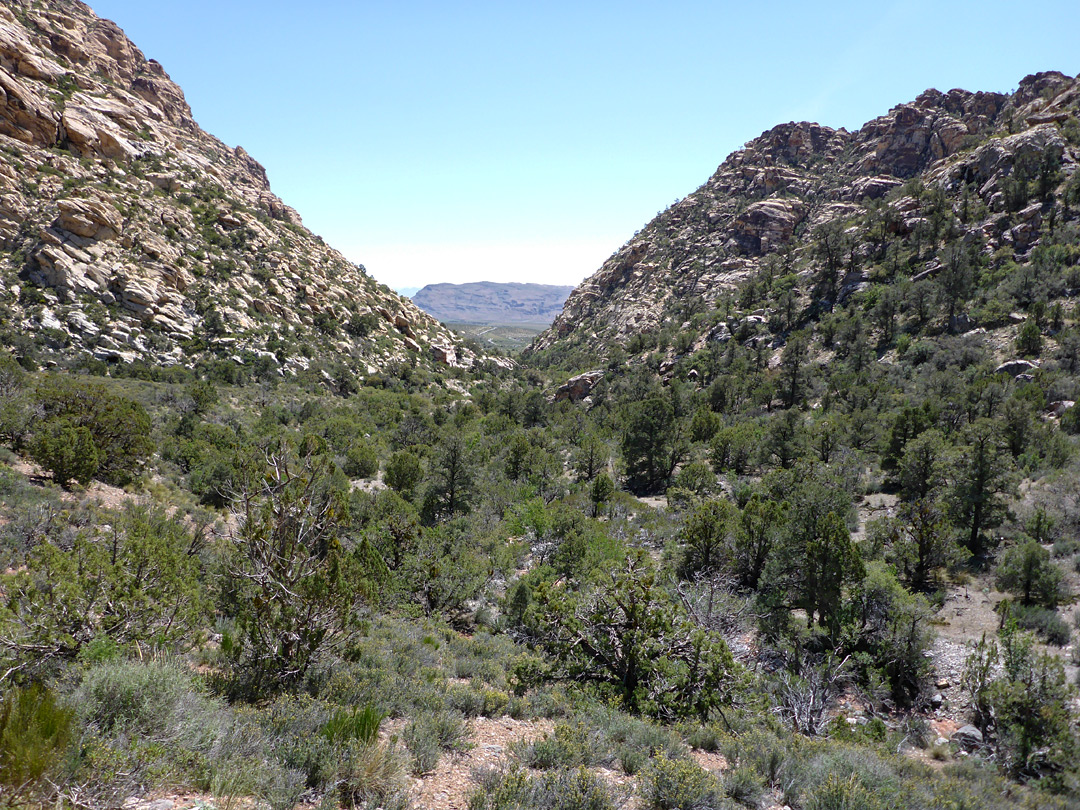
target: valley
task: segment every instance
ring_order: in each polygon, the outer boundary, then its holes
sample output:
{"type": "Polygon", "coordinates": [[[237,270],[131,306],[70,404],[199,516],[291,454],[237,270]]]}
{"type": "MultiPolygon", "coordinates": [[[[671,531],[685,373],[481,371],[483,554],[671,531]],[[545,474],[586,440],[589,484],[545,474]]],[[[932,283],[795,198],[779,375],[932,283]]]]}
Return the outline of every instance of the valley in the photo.
{"type": "Polygon", "coordinates": [[[76,0],[49,0],[0,6],[0,801],[11,806],[140,810],[346,808],[493,810],[824,810],[1074,808],[1080,800],[1080,407],[1080,79],[1053,70],[1024,76],[1012,93],[930,89],[852,131],[809,122],[778,124],[727,157],[703,184],[662,211],[575,289],[526,284],[430,285],[405,299],[313,233],[271,189],[260,163],[199,128],[180,88],[116,26],[76,0]]]}

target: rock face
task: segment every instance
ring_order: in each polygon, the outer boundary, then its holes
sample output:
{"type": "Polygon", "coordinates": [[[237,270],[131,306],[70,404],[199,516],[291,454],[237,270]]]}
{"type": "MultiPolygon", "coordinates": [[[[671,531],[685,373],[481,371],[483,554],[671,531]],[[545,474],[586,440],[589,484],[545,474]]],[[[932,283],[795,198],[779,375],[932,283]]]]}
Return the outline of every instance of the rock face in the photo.
{"type": "Polygon", "coordinates": [[[182,92],[156,61],[148,60],[114,23],[99,18],[78,0],[15,0],[0,6],[0,306],[6,307],[9,330],[0,336],[7,343],[12,332],[35,337],[40,352],[85,353],[102,360],[146,360],[165,364],[193,362],[204,353],[272,363],[283,373],[307,368],[312,351],[298,351],[313,344],[358,373],[413,356],[429,366],[471,364],[473,356],[452,334],[410,302],[391,292],[303,227],[300,216],[272,193],[263,167],[240,147],[230,148],[198,127],[182,92]]]}
{"type": "MultiPolygon", "coordinates": [[[[1005,190],[1020,163],[1030,167],[1048,159],[1060,165],[1062,180],[1055,194],[1064,199],[1062,190],[1080,162],[1076,117],[1080,104],[1080,81],[1053,71],[1026,77],[1013,94],[929,90],[853,132],[805,122],[778,125],[729,156],[704,185],[657,216],[573,292],[549,330],[538,337],[526,354],[558,348],[604,353],[613,345],[627,346],[632,336],[669,329],[677,331],[697,312],[709,311],[751,277],[776,278],[811,263],[815,235],[830,227],[842,233],[873,216],[882,234],[910,234],[936,226],[929,201],[942,196],[969,235],[989,255],[1003,246],[1025,256],[1037,244],[1046,214],[1036,199],[1025,210],[1005,212],[1005,190]]],[[[827,308],[866,287],[869,280],[860,272],[840,279],[833,300],[820,302],[827,308]]],[[[700,349],[709,340],[729,340],[739,324],[723,324],[691,348],[700,349]]],[[[859,249],[870,251],[876,236],[859,233],[859,249]]],[[[933,275],[940,268],[928,264],[924,274],[933,275]]]]}
{"type": "Polygon", "coordinates": [[[1038,365],[1030,361],[1022,359],[1012,359],[1001,364],[995,369],[995,373],[1003,374],[1014,377],[1024,374],[1030,373],[1039,368],[1038,365]]]}
{"type": "Polygon", "coordinates": [[[599,370],[584,373],[573,377],[557,389],[553,399],[557,402],[567,400],[574,402],[580,401],[589,395],[594,387],[604,377],[604,372],[599,370]]]}
{"type": "Polygon", "coordinates": [[[427,285],[412,297],[413,303],[439,320],[448,323],[549,325],[561,311],[563,304],[574,287],[566,286],[514,283],[475,282],[462,284],[443,283],[427,285]]]}

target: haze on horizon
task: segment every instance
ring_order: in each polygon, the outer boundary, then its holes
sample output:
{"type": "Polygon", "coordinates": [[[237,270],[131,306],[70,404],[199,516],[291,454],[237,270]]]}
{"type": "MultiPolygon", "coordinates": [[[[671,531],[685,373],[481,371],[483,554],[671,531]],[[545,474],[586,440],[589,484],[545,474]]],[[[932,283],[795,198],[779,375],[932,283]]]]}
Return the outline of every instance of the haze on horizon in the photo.
{"type": "Polygon", "coordinates": [[[1074,45],[1080,10],[1075,1],[1049,0],[1023,18],[1012,4],[903,0],[874,6],[854,2],[733,4],[686,0],[666,4],[597,2],[539,4],[397,2],[207,0],[99,0],[90,4],[98,15],[116,21],[148,57],[157,59],[183,88],[199,125],[231,145],[239,144],[266,166],[275,193],[300,212],[307,226],[392,288],[483,280],[578,284],[660,210],[701,185],[729,153],[776,124],[803,119],[851,129],[930,88],[1011,91],[1026,74],[1047,70],[1080,74],[1080,53],[1074,45]]]}

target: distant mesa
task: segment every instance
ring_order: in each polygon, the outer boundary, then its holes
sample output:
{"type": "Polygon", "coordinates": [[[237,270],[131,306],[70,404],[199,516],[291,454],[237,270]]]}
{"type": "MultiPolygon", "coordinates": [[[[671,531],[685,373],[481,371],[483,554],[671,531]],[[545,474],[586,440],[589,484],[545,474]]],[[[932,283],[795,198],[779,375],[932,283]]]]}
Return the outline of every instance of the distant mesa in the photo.
{"type": "Polygon", "coordinates": [[[461,284],[439,283],[425,286],[412,297],[413,302],[423,310],[444,323],[519,325],[549,326],[562,310],[563,304],[574,288],[570,286],[564,286],[522,283],[473,282],[461,284]]]}

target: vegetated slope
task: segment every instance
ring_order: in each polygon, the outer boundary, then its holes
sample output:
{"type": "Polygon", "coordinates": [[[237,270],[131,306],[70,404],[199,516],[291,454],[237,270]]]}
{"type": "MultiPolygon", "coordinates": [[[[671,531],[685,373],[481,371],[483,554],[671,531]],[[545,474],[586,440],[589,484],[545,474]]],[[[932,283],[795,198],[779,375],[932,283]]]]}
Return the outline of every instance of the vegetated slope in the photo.
{"type": "MultiPolygon", "coordinates": [[[[956,245],[994,274],[1010,263],[1027,266],[1046,235],[1075,230],[1080,194],[1076,170],[1080,154],[1080,82],[1055,71],[1025,77],[1014,94],[929,90],[851,133],[807,122],[778,125],[728,157],[704,185],[656,217],[573,292],[553,325],[530,349],[556,362],[575,346],[583,364],[591,353],[618,344],[641,356],[658,347],[668,359],[744,331],[782,333],[827,311],[854,293],[879,285],[941,280],[951,274],[940,248],[956,245]],[[724,314],[702,314],[724,303],[724,314]]],[[[1001,313],[972,311],[969,294],[950,304],[953,332],[997,324],[1001,313]]]]}
{"type": "Polygon", "coordinates": [[[427,285],[413,296],[413,302],[423,310],[441,321],[449,323],[503,324],[550,324],[561,311],[566,298],[573,290],[573,286],[564,286],[523,283],[472,282],[461,284],[440,283],[427,285]]]}
{"type": "Polygon", "coordinates": [[[356,373],[371,372],[389,362],[419,356],[424,363],[468,363],[472,357],[447,330],[304,228],[297,213],[272,193],[263,167],[238,146],[233,150],[198,127],[181,90],[156,61],[146,59],[115,23],[101,19],[78,0],[15,2],[0,7],[0,265],[3,341],[22,353],[89,355],[100,361],[148,360],[160,364],[190,363],[205,355],[229,356],[294,371],[308,368],[312,357],[333,357],[356,373]]]}

